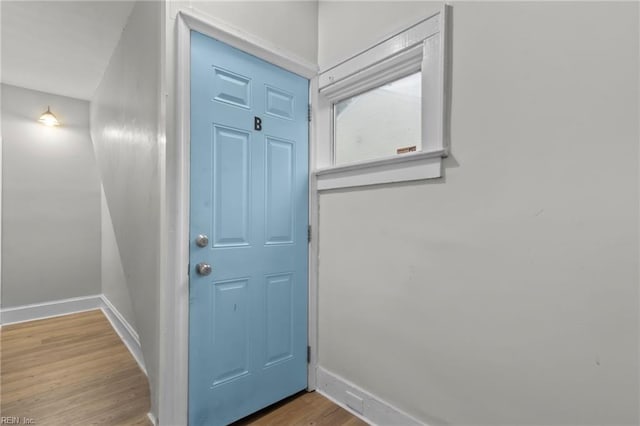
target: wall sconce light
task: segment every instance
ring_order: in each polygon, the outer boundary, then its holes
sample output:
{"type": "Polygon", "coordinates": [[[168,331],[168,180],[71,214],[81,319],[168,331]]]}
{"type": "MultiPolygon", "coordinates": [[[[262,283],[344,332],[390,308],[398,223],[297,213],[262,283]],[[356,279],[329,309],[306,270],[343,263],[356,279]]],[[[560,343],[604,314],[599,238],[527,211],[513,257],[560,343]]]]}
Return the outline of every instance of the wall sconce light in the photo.
{"type": "Polygon", "coordinates": [[[50,111],[50,107],[48,105],[47,111],[43,113],[40,117],[38,121],[43,124],[51,127],[54,126],[59,126],[60,124],[58,120],[54,114],[50,111]]]}

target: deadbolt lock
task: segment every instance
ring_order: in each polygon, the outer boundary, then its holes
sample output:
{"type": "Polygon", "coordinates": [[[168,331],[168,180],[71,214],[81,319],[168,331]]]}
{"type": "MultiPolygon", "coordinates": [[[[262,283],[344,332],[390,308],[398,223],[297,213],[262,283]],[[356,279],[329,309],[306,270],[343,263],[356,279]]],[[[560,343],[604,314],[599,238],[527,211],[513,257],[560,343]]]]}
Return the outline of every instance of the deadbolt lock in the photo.
{"type": "Polygon", "coordinates": [[[209,240],[207,235],[201,234],[196,237],[195,242],[197,246],[203,248],[203,247],[207,247],[208,245],[209,240]]]}

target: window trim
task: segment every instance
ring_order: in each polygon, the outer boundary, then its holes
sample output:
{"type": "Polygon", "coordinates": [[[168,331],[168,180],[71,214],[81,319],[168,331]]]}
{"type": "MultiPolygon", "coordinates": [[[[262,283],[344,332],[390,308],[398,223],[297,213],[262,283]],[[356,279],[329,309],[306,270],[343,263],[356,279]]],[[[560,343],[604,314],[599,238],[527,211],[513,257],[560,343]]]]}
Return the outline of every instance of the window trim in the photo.
{"type": "Polygon", "coordinates": [[[317,179],[317,187],[319,191],[330,189],[345,188],[359,186],[415,180],[428,179],[441,176],[441,159],[447,155],[444,149],[439,150],[425,151],[365,161],[346,164],[317,170],[315,174],[317,179]]]}
{"type": "Polygon", "coordinates": [[[445,28],[447,5],[441,11],[421,21],[344,61],[320,73],[318,84],[318,152],[315,168],[315,173],[319,190],[423,179],[438,178],[442,176],[442,159],[448,155],[447,72],[447,41],[445,28]],[[417,152],[345,164],[335,165],[335,136],[334,105],[339,102],[407,76],[422,70],[422,150],[417,152]]]}

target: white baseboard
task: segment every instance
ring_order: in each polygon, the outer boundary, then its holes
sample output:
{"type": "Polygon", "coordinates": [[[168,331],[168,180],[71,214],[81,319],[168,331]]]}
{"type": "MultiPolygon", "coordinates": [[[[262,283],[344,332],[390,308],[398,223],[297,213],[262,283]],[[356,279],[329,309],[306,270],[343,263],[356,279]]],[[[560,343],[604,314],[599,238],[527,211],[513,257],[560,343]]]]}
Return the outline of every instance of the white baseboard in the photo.
{"type": "Polygon", "coordinates": [[[399,410],[381,399],[365,391],[337,375],[328,371],[321,367],[317,367],[317,387],[316,391],[331,400],[335,403],[371,425],[392,425],[413,426],[424,425],[426,424],[399,410]]]}
{"type": "Polygon", "coordinates": [[[145,374],[147,374],[143,359],[139,338],[138,334],[113,305],[103,294],[66,299],[55,301],[0,309],[0,324],[4,325],[49,318],[97,309],[101,310],[145,374]]]}
{"type": "Polygon", "coordinates": [[[112,326],[136,361],[143,372],[148,375],[145,366],[138,333],[134,329],[126,320],[124,317],[106,297],[102,293],[100,296],[101,305],[100,307],[112,326]]]}
{"type": "Polygon", "coordinates": [[[153,426],[157,426],[158,424],[157,418],[156,417],[153,413],[149,412],[147,414],[148,419],[149,419],[153,426]]]}
{"type": "Polygon", "coordinates": [[[100,309],[102,304],[101,295],[92,295],[88,296],[65,299],[49,302],[26,305],[0,309],[0,324],[5,325],[41,319],[54,317],[96,309],[100,309]]]}

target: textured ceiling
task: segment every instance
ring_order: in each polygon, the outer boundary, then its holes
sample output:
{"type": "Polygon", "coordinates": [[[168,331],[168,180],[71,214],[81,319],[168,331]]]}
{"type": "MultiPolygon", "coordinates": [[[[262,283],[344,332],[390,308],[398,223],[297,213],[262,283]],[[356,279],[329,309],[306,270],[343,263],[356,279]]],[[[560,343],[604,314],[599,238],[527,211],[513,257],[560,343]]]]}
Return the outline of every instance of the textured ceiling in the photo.
{"type": "Polygon", "coordinates": [[[106,68],[133,6],[133,2],[123,1],[10,1],[1,0],[1,38],[2,82],[8,84],[65,96],[89,100],[93,95],[106,68]]]}

